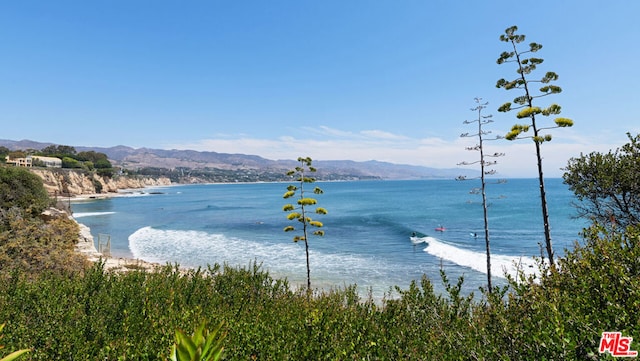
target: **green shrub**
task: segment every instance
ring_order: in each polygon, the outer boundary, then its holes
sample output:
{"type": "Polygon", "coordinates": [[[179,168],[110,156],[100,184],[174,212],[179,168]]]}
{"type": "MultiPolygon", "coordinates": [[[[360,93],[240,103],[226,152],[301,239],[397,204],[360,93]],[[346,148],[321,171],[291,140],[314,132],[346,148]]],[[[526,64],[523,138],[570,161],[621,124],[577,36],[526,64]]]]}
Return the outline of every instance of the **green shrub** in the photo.
{"type": "MultiPolygon", "coordinates": [[[[8,355],[0,359],[0,361],[11,361],[15,360],[19,358],[24,354],[30,351],[29,349],[23,349],[21,350],[15,351],[8,355]]],[[[6,324],[0,324],[0,340],[2,337],[1,333],[5,325],[6,324]]],[[[2,345],[0,345],[0,349],[2,349],[5,347],[2,345]]]]}
{"type": "Polygon", "coordinates": [[[544,276],[537,280],[530,280],[523,285],[513,285],[515,290],[494,316],[506,327],[509,355],[513,359],[584,359],[597,356],[599,343],[602,332],[617,331],[637,339],[640,334],[640,235],[638,227],[630,227],[624,232],[607,230],[601,226],[595,225],[584,231],[584,245],[575,244],[574,249],[558,260],[558,266],[552,269],[543,268],[544,276]]]}
{"type": "Polygon", "coordinates": [[[59,273],[81,271],[86,265],[86,259],[74,251],[75,244],[78,238],[79,228],[76,222],[65,217],[56,218],[46,222],[39,218],[24,218],[18,209],[14,208],[0,214],[0,223],[3,230],[0,234],[0,275],[9,272],[15,268],[20,268],[26,272],[33,274],[46,270],[59,273]]]}
{"type": "Polygon", "coordinates": [[[79,161],[73,158],[67,156],[63,156],[65,157],[62,157],[62,168],[82,168],[82,163],[79,161]]]}
{"type": "Polygon", "coordinates": [[[22,213],[29,216],[37,216],[47,207],[52,203],[43,185],[42,179],[36,175],[21,167],[14,167],[0,166],[0,211],[5,211],[15,207],[21,210],[22,213]]]}
{"type": "Polygon", "coordinates": [[[205,321],[194,331],[193,335],[188,335],[180,330],[176,330],[176,341],[172,349],[171,358],[172,361],[215,361],[220,360],[224,348],[223,343],[226,334],[222,330],[223,322],[214,331],[209,331],[206,327],[205,321]]]}
{"type": "Polygon", "coordinates": [[[103,188],[103,184],[98,180],[94,178],[93,181],[93,183],[95,190],[96,193],[102,193],[103,188]]]}

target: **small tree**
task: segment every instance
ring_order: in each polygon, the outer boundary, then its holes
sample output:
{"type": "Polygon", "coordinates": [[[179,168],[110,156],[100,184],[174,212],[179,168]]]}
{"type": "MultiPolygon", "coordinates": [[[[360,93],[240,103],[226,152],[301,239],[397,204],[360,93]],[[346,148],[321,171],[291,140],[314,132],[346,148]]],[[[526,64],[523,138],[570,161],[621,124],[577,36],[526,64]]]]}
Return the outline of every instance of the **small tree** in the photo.
{"type": "Polygon", "coordinates": [[[98,152],[92,151],[84,151],[86,152],[81,152],[77,153],[77,157],[75,158],[81,161],[90,161],[96,163],[101,160],[108,160],[108,158],[106,154],[98,152]]]}
{"type": "Polygon", "coordinates": [[[536,52],[542,48],[542,44],[530,43],[528,50],[520,51],[517,46],[525,40],[525,35],[516,34],[517,27],[513,26],[506,29],[504,34],[500,36],[500,40],[511,44],[513,50],[502,52],[497,60],[498,64],[513,62],[517,64],[517,71],[518,76],[511,80],[501,79],[497,81],[496,87],[507,90],[516,89],[521,89],[525,93],[518,96],[512,101],[518,105],[512,108],[512,102],[504,103],[497,111],[504,112],[520,109],[516,116],[520,119],[529,119],[526,124],[515,124],[505,138],[511,140],[526,138],[531,138],[535,144],[541,202],[546,248],[550,264],[553,264],[553,254],[543,172],[541,150],[541,144],[552,139],[551,134],[542,134],[541,131],[560,127],[569,127],[573,125],[573,121],[566,118],[555,118],[555,126],[541,128],[537,122],[536,115],[548,116],[560,114],[561,106],[553,103],[546,108],[535,107],[532,100],[553,94],[557,94],[562,91],[561,87],[549,84],[559,78],[555,72],[547,72],[541,79],[531,80],[529,76],[544,59],[534,57],[524,57],[525,54],[536,52]],[[544,84],[536,94],[532,88],[534,83],[540,83],[544,84]],[[532,136],[522,136],[530,130],[534,131],[532,136]]]}
{"type": "Polygon", "coordinates": [[[26,151],[18,150],[16,151],[11,151],[8,153],[7,154],[9,157],[9,159],[25,158],[27,155],[26,151]]]}
{"type": "MultiPolygon", "coordinates": [[[[485,139],[482,137],[491,133],[491,131],[484,131],[482,126],[493,122],[491,119],[492,115],[482,116],[482,110],[486,107],[488,103],[481,103],[481,98],[475,98],[476,106],[470,110],[477,111],[477,118],[471,121],[465,120],[463,124],[471,124],[476,123],[478,128],[477,133],[470,134],[466,133],[461,134],[461,137],[478,137],[478,144],[472,147],[465,148],[471,151],[479,151],[479,160],[471,162],[462,162],[457,165],[465,165],[480,164],[480,174],[481,186],[480,190],[482,197],[485,243],[486,247],[487,267],[488,293],[492,292],[490,249],[490,240],[488,220],[486,189],[486,183],[485,176],[495,174],[495,170],[488,168],[498,162],[494,161],[488,161],[484,158],[493,158],[503,156],[504,153],[485,154],[484,143],[485,139]]],[[[471,179],[464,176],[459,176],[456,180],[466,180],[471,179]]]]}
{"type": "Polygon", "coordinates": [[[0,146],[0,161],[4,161],[6,156],[12,151],[6,147],[2,146],[0,146]]]}
{"type": "MultiPolygon", "coordinates": [[[[298,196],[298,199],[295,206],[292,204],[287,204],[283,206],[283,211],[288,212],[287,218],[292,221],[298,221],[302,226],[302,233],[293,237],[294,242],[304,241],[305,245],[307,276],[307,291],[311,292],[309,252],[308,233],[308,227],[322,228],[324,224],[309,217],[310,212],[309,207],[317,204],[317,200],[306,196],[307,191],[305,190],[304,185],[316,182],[315,178],[306,175],[317,171],[312,165],[312,159],[308,157],[304,158],[300,157],[296,160],[301,164],[294,169],[287,172],[287,175],[293,177],[293,180],[299,185],[289,185],[283,198],[287,199],[298,196]]],[[[317,207],[314,213],[323,215],[327,214],[327,210],[321,207],[317,207]]],[[[324,231],[319,229],[312,232],[312,234],[318,236],[324,236],[324,231]]],[[[324,193],[322,189],[315,187],[312,192],[317,195],[324,193]]],[[[285,232],[296,231],[294,226],[290,225],[284,228],[285,232]]]]}
{"type": "Polygon", "coordinates": [[[619,226],[623,229],[628,226],[640,224],[640,134],[634,137],[627,133],[630,142],[615,151],[604,154],[596,152],[570,159],[563,175],[564,181],[575,194],[581,203],[576,205],[580,216],[587,217],[603,225],[619,226]]]}
{"type": "Polygon", "coordinates": [[[77,154],[76,150],[73,146],[61,145],[51,145],[46,147],[41,150],[41,154],[47,156],[73,156],[77,154]]]}
{"type": "Polygon", "coordinates": [[[62,158],[62,168],[82,168],[82,163],[75,159],[70,157],[66,157],[66,156],[62,158]]]}
{"type": "Polygon", "coordinates": [[[114,173],[114,171],[112,167],[112,164],[105,158],[106,159],[101,159],[97,160],[94,164],[94,168],[95,168],[97,174],[101,176],[112,177],[114,173]]]}

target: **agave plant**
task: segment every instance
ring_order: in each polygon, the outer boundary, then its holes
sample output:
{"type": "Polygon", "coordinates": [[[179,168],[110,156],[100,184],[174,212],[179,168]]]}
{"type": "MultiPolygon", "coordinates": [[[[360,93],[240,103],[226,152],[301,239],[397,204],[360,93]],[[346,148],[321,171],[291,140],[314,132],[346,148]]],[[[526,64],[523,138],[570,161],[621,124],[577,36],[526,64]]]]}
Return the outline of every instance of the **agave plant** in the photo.
{"type": "Polygon", "coordinates": [[[204,321],[195,331],[193,335],[189,336],[180,330],[176,330],[176,342],[172,348],[171,357],[171,361],[216,361],[221,359],[223,348],[223,342],[227,332],[222,332],[223,322],[215,330],[211,332],[205,327],[204,321]]]}
{"type": "MultiPolygon", "coordinates": [[[[29,349],[23,349],[14,352],[8,355],[1,359],[0,360],[1,361],[12,361],[17,359],[24,354],[30,351],[29,349]]],[[[1,324],[0,327],[0,332],[1,333],[5,325],[6,324],[1,324]]],[[[0,349],[2,349],[5,347],[2,345],[0,345],[0,349]]],[[[4,336],[0,335],[0,339],[4,336]]]]}
{"type": "MultiPolygon", "coordinates": [[[[307,175],[317,171],[312,165],[312,159],[309,157],[300,157],[296,160],[301,164],[294,169],[287,172],[287,175],[294,178],[292,179],[300,185],[288,185],[287,191],[282,197],[288,199],[298,195],[297,206],[290,204],[283,205],[283,211],[288,212],[287,219],[291,221],[296,221],[302,224],[302,233],[293,237],[294,242],[304,241],[306,258],[307,274],[307,287],[308,295],[311,295],[311,287],[309,250],[308,227],[323,228],[323,223],[309,217],[310,212],[309,208],[313,205],[317,204],[317,199],[306,196],[307,192],[304,186],[309,183],[314,183],[316,179],[307,175]]],[[[327,210],[321,207],[317,207],[315,213],[321,215],[327,214],[327,210]]],[[[294,226],[289,225],[284,228],[285,233],[297,230],[294,226]]],[[[323,194],[323,190],[316,186],[312,192],[317,195],[323,194]]],[[[324,230],[315,230],[312,234],[316,236],[324,236],[324,230]]]]}

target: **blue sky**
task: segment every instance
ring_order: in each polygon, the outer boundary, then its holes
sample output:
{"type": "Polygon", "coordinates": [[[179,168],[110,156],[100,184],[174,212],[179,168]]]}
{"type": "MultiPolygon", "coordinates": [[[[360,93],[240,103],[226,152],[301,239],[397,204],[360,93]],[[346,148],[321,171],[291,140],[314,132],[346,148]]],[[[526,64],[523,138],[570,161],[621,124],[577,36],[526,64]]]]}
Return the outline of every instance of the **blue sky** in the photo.
{"type": "MultiPolygon", "coordinates": [[[[306,155],[318,160],[350,159],[359,161],[372,160],[446,168],[456,167],[458,162],[475,160],[477,154],[463,149],[475,142],[458,136],[474,130],[462,121],[474,119],[474,97],[481,97],[490,104],[484,114],[492,114],[495,122],[486,129],[504,135],[517,120],[514,113],[498,113],[496,108],[520,94],[495,88],[496,79],[516,76],[514,64],[496,65],[496,59],[508,46],[497,38],[512,24],[531,41],[544,45],[538,56],[546,60],[536,73],[541,77],[547,70],[558,72],[562,94],[541,99],[540,106],[554,102],[563,106],[562,116],[575,120],[574,128],[553,130],[554,141],[543,145],[545,175],[558,177],[568,158],[593,151],[608,151],[627,143],[625,132],[640,133],[640,121],[635,109],[640,103],[639,1],[616,1],[420,1],[212,1],[35,1],[25,0],[0,2],[0,118],[2,139],[29,140],[79,146],[126,146],[255,154],[271,159],[292,159],[306,155]]],[[[536,173],[533,144],[529,140],[490,142],[487,150],[507,153],[496,168],[501,176],[533,177],[536,173]]]]}

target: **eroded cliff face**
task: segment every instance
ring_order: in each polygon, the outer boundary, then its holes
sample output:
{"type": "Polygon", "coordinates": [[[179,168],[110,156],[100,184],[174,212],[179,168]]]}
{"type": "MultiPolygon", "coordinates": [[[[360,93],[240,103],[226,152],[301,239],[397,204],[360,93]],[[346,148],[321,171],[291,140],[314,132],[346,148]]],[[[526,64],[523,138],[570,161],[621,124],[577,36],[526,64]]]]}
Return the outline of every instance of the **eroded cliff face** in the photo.
{"type": "Polygon", "coordinates": [[[95,174],[90,174],[78,171],[63,169],[31,169],[32,172],[42,178],[46,189],[50,195],[76,196],[77,195],[103,193],[114,193],[124,189],[134,189],[155,186],[171,185],[170,179],[165,177],[156,178],[144,177],[116,176],[109,178],[99,176],[95,174]]]}

